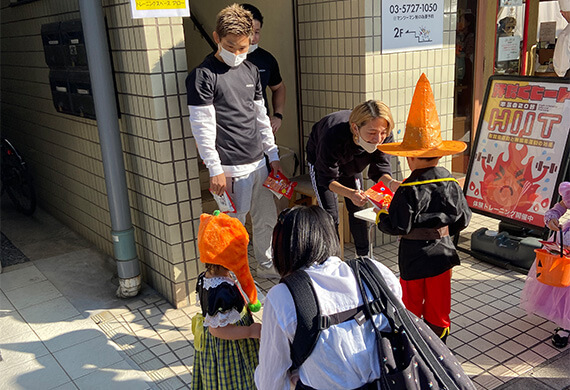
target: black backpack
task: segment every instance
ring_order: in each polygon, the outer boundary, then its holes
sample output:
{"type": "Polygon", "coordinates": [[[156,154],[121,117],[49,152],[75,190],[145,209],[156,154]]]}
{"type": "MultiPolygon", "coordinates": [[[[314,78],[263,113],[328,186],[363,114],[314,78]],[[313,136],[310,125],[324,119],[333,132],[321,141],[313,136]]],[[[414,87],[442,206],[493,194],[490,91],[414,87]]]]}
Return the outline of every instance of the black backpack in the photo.
{"type": "Polygon", "coordinates": [[[361,295],[365,296],[363,284],[367,286],[373,298],[370,302],[364,299],[364,304],[356,308],[331,315],[321,315],[315,292],[310,278],[305,271],[299,270],[285,277],[282,281],[289,289],[295,304],[297,319],[297,327],[291,347],[292,370],[300,367],[312,352],[322,330],[346,321],[354,320],[360,325],[371,319],[373,315],[381,313],[387,318],[391,326],[392,332],[380,332],[372,322],[375,332],[383,376],[363,388],[373,389],[464,389],[475,390],[474,385],[446,346],[424,323],[407,311],[401,302],[388,287],[381,274],[369,258],[364,257],[347,261],[353,272],[361,290],[361,295]]]}

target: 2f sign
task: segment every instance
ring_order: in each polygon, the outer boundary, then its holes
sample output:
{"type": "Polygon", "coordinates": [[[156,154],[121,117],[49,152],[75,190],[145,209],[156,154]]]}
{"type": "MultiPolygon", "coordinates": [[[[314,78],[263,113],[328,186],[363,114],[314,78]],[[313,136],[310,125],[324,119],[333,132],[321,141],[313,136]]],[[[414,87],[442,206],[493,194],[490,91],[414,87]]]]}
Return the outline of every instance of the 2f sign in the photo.
{"type": "Polygon", "coordinates": [[[407,1],[397,0],[382,0],[382,54],[399,52],[443,48],[443,20],[444,0],[407,1]]]}

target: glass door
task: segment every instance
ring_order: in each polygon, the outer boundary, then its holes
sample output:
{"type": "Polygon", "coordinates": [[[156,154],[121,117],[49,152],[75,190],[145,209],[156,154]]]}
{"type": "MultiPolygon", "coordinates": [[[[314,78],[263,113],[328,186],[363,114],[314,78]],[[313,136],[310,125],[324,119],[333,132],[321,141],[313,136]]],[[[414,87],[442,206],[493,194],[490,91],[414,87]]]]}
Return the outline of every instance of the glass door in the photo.
{"type": "Polygon", "coordinates": [[[558,1],[554,0],[547,1],[541,0],[539,4],[538,15],[538,19],[536,27],[536,37],[534,43],[534,48],[531,59],[531,66],[530,70],[527,74],[543,77],[557,77],[553,67],[553,57],[556,40],[567,25],[566,21],[561,14],[558,1]]]}
{"type": "Polygon", "coordinates": [[[523,52],[523,44],[526,26],[525,19],[525,3],[521,0],[498,0],[496,27],[494,74],[503,74],[518,75],[524,73],[522,67],[524,61],[523,52]]]}

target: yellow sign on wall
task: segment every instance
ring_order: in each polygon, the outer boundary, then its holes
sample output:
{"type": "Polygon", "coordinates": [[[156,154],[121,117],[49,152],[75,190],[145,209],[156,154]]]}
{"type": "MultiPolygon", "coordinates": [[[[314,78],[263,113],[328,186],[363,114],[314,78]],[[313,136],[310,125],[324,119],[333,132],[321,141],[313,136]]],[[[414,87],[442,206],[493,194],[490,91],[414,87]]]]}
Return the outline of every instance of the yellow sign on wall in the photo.
{"type": "Polygon", "coordinates": [[[186,1],[182,0],[135,0],[137,10],[152,10],[175,9],[182,9],[186,8],[186,1]]]}
{"type": "Polygon", "coordinates": [[[134,18],[166,17],[177,17],[190,16],[189,4],[189,0],[131,0],[131,7],[134,18]]]}

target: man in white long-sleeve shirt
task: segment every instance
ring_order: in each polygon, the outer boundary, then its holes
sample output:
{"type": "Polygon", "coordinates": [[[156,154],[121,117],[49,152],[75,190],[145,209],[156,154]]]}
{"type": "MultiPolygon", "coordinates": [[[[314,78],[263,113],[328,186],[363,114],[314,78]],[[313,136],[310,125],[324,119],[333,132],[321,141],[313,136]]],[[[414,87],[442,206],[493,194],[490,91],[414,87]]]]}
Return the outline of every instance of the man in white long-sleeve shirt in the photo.
{"type": "Polygon", "coordinates": [[[553,57],[553,65],[555,71],[559,77],[570,77],[570,4],[570,0],[559,0],[560,11],[565,20],[569,23],[566,27],[560,34],[558,37],[553,57]]]}
{"type": "Polygon", "coordinates": [[[191,127],[199,153],[210,173],[210,190],[221,196],[226,190],[235,205],[236,213],[232,215],[245,224],[246,216],[250,212],[253,228],[253,247],[258,266],[258,277],[278,277],[272,266],[271,243],[272,233],[277,216],[272,193],[262,185],[269,174],[263,153],[268,156],[271,169],[281,171],[278,151],[263,101],[259,71],[254,65],[245,60],[253,31],[253,19],[251,13],[236,4],[225,8],[218,14],[213,38],[218,45],[218,51],[205,58],[203,62],[188,75],[186,82],[191,127]]]}

